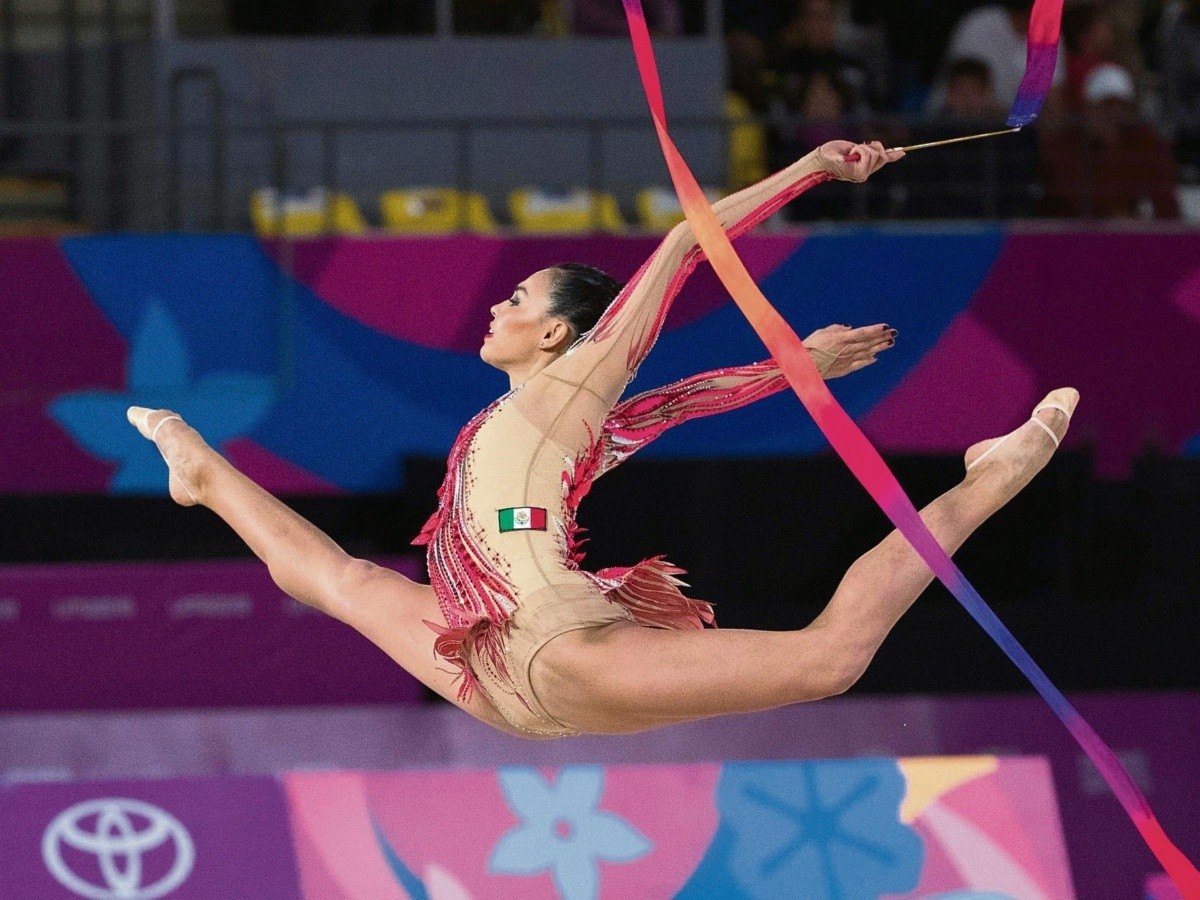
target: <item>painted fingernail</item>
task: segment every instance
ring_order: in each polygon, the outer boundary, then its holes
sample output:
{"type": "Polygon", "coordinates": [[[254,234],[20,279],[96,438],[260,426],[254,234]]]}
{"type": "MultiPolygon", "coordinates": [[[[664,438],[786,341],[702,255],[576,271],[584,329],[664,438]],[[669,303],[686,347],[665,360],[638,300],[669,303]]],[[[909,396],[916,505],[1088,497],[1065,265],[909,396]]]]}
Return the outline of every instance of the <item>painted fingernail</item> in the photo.
{"type": "Polygon", "coordinates": [[[886,346],[893,346],[895,342],[893,339],[889,339],[886,343],[886,346]]]}

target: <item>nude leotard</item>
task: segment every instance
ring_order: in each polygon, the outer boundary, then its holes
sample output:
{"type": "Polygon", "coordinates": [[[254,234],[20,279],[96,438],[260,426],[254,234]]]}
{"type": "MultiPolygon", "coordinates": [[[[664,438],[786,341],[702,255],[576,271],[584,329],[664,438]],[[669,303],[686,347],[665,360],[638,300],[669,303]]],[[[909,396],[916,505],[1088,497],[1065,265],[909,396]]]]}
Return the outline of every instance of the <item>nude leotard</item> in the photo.
{"type": "MultiPolygon", "coordinates": [[[[492,403],[463,428],[451,451],[437,509],[414,543],[427,545],[429,575],[448,627],[436,626],[435,653],[461,673],[460,699],[479,688],[513,726],[534,735],[565,735],[576,731],[548,714],[534,691],[528,674],[535,654],[551,639],[568,631],[623,621],[664,628],[701,628],[714,622],[711,606],[681,594],[680,570],[657,556],[629,568],[584,572],[575,521],[576,508],[593,481],[669,428],[689,419],[734,409],[779,391],[787,384],[773,361],[709,372],[637,396],[618,405],[617,400],[657,338],[671,302],[702,256],[686,223],[673,230],[604,313],[597,325],[560,357],[524,384],[492,403]]],[[[714,208],[733,238],[754,226],[812,185],[829,179],[813,153],[777,175],[715,204],[714,208]]]]}

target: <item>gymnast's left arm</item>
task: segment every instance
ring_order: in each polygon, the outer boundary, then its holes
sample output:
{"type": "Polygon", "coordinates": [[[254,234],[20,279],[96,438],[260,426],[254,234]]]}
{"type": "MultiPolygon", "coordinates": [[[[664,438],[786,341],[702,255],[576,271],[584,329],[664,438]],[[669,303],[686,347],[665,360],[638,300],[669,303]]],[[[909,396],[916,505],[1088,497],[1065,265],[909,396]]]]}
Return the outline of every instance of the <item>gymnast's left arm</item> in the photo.
{"type": "MultiPolygon", "coordinates": [[[[769,359],[755,364],[709,371],[637,395],[615,407],[604,423],[602,438],[604,449],[600,475],[617,465],[670,428],[689,420],[734,410],[778,393],[788,384],[777,363],[769,359]]],[[[896,330],[881,324],[857,328],[836,324],[817,330],[804,341],[822,377],[827,380],[849,374],[875,362],[877,354],[894,345],[896,330]]]]}

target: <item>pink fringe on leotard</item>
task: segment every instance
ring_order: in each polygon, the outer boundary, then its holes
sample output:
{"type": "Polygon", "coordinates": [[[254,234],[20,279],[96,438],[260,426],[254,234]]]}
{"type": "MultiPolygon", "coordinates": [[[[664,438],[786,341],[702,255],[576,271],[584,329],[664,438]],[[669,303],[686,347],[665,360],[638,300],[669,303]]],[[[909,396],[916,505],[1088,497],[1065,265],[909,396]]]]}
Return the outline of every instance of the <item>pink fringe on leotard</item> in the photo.
{"type": "MultiPolygon", "coordinates": [[[[687,585],[676,577],[685,571],[656,556],[631,567],[606,568],[596,573],[582,572],[584,538],[576,520],[577,509],[596,479],[617,466],[670,428],[691,419],[736,409],[782,390],[787,384],[773,360],[704,373],[636,396],[613,408],[598,437],[563,475],[563,505],[559,522],[565,563],[592,581],[611,601],[625,608],[637,624],[674,629],[698,629],[715,622],[711,604],[685,596],[680,589],[687,585]]],[[[459,492],[465,473],[466,451],[477,430],[500,401],[496,401],[465,426],[449,455],[447,475],[439,492],[439,506],[413,544],[428,545],[429,575],[449,627],[428,624],[438,633],[434,651],[460,675],[459,699],[467,700],[478,683],[467,657],[488,666],[505,682],[511,681],[504,660],[503,635],[516,606],[501,558],[490,556],[474,538],[470,518],[459,492]]]]}

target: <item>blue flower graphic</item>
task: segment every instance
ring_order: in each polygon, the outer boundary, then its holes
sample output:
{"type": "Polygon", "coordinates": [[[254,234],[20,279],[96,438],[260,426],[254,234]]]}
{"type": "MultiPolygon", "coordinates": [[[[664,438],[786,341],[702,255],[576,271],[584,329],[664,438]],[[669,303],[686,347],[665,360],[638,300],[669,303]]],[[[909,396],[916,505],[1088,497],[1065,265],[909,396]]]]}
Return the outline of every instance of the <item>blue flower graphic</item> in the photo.
{"type": "Polygon", "coordinates": [[[750,897],[804,896],[808,900],[874,900],[883,894],[910,892],[918,883],[924,857],[923,843],[916,831],[899,821],[899,806],[907,787],[895,760],[847,760],[816,762],[727,764],[717,789],[717,806],[729,838],[726,865],[734,883],[750,897]]]}
{"type": "Polygon", "coordinates": [[[567,900],[592,900],[599,894],[600,874],[597,860],[612,862],[630,862],[643,856],[653,848],[651,842],[626,821],[617,815],[597,809],[604,790],[604,772],[599,766],[571,766],[561,769],[554,783],[547,783],[533,768],[501,768],[498,773],[500,785],[510,808],[521,820],[521,824],[505,833],[493,848],[488,865],[489,872],[514,875],[534,876],[552,869],[554,883],[561,897],[567,900]]]}
{"type": "Polygon", "coordinates": [[[145,306],[132,345],[127,368],[127,392],[86,391],[63,395],[50,404],[49,412],[85,450],[102,459],[120,464],[109,485],[113,493],[163,494],[167,489],[167,469],[155,447],[127,423],[125,413],[128,405],[174,409],[215,446],[249,431],[265,416],[273,401],[273,381],[257,374],[216,373],[193,379],[186,340],[172,317],[160,304],[152,301],[145,306]]]}

